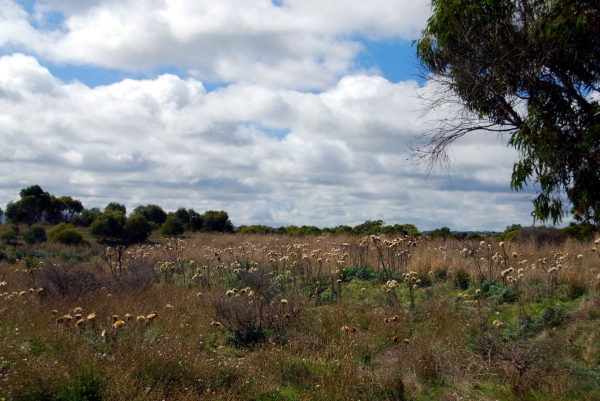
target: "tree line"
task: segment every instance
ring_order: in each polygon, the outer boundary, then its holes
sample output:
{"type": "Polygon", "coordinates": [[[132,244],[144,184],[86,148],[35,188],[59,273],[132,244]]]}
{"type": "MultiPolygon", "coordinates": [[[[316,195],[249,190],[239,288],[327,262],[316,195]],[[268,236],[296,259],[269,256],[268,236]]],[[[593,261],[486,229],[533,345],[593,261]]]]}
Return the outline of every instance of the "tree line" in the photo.
{"type": "Polygon", "coordinates": [[[233,232],[233,226],[226,212],[210,210],[201,214],[192,209],[180,208],[174,212],[167,213],[160,206],[153,204],[137,206],[128,216],[125,205],[112,201],[102,210],[96,207],[86,209],[80,201],[68,196],[57,197],[45,191],[37,184],[20,190],[20,199],[8,202],[5,212],[0,209],[0,215],[5,215],[7,222],[12,223],[12,229],[3,234],[3,239],[9,242],[16,242],[20,234],[19,225],[24,224],[28,226],[28,230],[23,233],[23,239],[29,243],[43,242],[48,239],[69,244],[83,243],[83,237],[75,227],[88,227],[91,236],[104,243],[137,243],[146,241],[154,230],[159,230],[163,236],[178,236],[186,231],[199,232],[233,232]],[[55,225],[48,235],[42,224],[55,225]]]}

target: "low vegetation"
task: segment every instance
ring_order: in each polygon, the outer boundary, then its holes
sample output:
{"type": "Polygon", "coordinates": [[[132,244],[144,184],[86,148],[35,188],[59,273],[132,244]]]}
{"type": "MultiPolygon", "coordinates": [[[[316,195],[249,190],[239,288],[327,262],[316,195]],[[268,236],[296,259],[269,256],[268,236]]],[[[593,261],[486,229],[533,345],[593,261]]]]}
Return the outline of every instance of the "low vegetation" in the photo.
{"type": "Polygon", "coordinates": [[[592,400],[600,398],[600,278],[599,240],[551,242],[501,242],[489,237],[476,241],[393,235],[324,235],[301,238],[285,235],[230,235],[201,233],[166,239],[155,232],[145,244],[116,243],[111,245],[97,243],[84,232],[85,245],[68,245],[58,242],[6,244],[0,256],[0,398],[19,400],[156,400],[168,399],[279,400],[327,399],[332,400],[592,400]]]}

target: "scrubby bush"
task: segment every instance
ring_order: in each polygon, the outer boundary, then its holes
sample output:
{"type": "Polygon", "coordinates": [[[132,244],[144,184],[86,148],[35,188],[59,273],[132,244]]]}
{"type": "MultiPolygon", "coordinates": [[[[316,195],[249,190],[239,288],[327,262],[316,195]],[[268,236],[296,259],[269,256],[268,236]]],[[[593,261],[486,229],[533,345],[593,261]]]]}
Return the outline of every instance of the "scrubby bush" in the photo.
{"type": "Polygon", "coordinates": [[[265,341],[270,338],[281,338],[288,326],[298,320],[304,308],[304,302],[299,294],[290,295],[284,298],[282,294],[272,285],[270,271],[265,268],[259,268],[249,272],[241,271],[240,275],[243,285],[250,287],[240,294],[231,290],[226,294],[213,298],[212,302],[215,310],[217,320],[228,332],[230,342],[237,347],[249,347],[265,341]]]}
{"type": "Polygon", "coordinates": [[[136,243],[143,242],[147,240],[150,235],[152,231],[152,227],[145,217],[142,215],[136,215],[128,218],[125,223],[124,230],[126,238],[129,242],[136,243]]]}
{"type": "Polygon", "coordinates": [[[5,232],[1,235],[2,240],[8,245],[17,245],[19,233],[18,226],[15,226],[9,230],[5,232]]]}
{"type": "Polygon", "coordinates": [[[539,246],[546,245],[556,245],[560,244],[564,242],[565,238],[564,234],[559,230],[555,228],[539,227],[528,227],[519,229],[517,239],[522,242],[530,242],[535,244],[539,246]]]}
{"type": "Polygon", "coordinates": [[[185,229],[181,219],[171,212],[167,217],[166,221],[161,227],[160,231],[162,236],[168,237],[169,236],[177,236],[183,234],[185,229]]]}
{"type": "Polygon", "coordinates": [[[468,289],[470,285],[471,279],[469,272],[465,269],[461,268],[456,271],[456,272],[454,276],[454,283],[456,287],[462,290],[464,290],[468,289]]]}
{"type": "Polygon", "coordinates": [[[598,226],[595,225],[588,222],[576,223],[572,222],[566,227],[560,230],[565,236],[582,241],[586,241],[594,239],[596,234],[599,230],[598,226]]]}
{"type": "Polygon", "coordinates": [[[48,240],[51,242],[55,242],[67,245],[79,245],[84,243],[83,237],[81,233],[70,223],[65,223],[63,222],[56,226],[48,232],[48,240]]]}
{"type": "Polygon", "coordinates": [[[126,244],[129,243],[136,243],[143,242],[147,240],[152,231],[152,227],[142,214],[137,214],[130,217],[126,218],[120,210],[106,211],[97,217],[90,227],[89,234],[103,242],[126,244]]]}
{"type": "Polygon", "coordinates": [[[40,225],[35,224],[23,233],[23,240],[29,244],[36,244],[46,242],[48,238],[46,228],[40,225]]]}

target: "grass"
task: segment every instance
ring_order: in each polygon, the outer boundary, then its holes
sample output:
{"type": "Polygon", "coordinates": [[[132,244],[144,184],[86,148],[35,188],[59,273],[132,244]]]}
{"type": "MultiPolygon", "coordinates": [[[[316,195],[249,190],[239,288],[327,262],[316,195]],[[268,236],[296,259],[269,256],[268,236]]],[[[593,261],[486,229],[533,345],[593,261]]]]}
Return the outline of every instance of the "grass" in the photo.
{"type": "Polygon", "coordinates": [[[592,400],[600,398],[600,308],[599,287],[600,259],[589,243],[566,243],[559,248],[512,244],[508,250],[491,240],[492,252],[478,244],[419,240],[416,247],[393,238],[315,237],[303,239],[281,236],[229,236],[191,235],[182,241],[157,239],[151,244],[128,249],[121,270],[109,267],[103,246],[93,243],[77,248],[48,244],[3,249],[5,257],[0,263],[1,292],[0,305],[0,399],[31,400],[155,400],[168,399],[271,400],[592,400]],[[97,317],[80,328],[73,323],[57,324],[57,318],[68,313],[73,317],[77,306],[97,317]],[[114,330],[112,315],[146,316],[155,310],[159,316],[150,322],[127,321],[122,328],[114,330]],[[473,257],[461,251],[467,246],[481,249],[476,255],[485,267],[483,282],[473,257]],[[167,262],[172,263],[172,273],[156,271],[167,262]],[[508,267],[514,267],[509,279],[500,275],[508,267]],[[547,272],[559,263],[562,267],[556,274],[547,272]],[[197,272],[203,278],[191,280],[197,272]]]}

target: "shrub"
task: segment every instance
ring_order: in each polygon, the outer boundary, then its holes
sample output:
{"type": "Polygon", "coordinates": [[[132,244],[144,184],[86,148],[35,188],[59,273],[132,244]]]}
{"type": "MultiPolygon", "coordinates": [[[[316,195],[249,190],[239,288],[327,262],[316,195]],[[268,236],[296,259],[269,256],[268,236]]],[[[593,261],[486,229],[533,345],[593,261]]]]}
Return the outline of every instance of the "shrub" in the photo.
{"type": "Polygon", "coordinates": [[[47,296],[51,297],[57,295],[63,298],[77,298],[89,292],[94,291],[102,287],[102,283],[93,273],[77,268],[75,264],[67,263],[59,265],[46,261],[43,268],[40,272],[40,278],[41,284],[45,291],[47,296]]]}
{"type": "Polygon", "coordinates": [[[17,245],[18,237],[18,227],[16,231],[14,227],[9,230],[5,232],[1,235],[2,240],[8,245],[17,245]]]}
{"type": "Polygon", "coordinates": [[[541,246],[545,244],[552,245],[557,245],[563,243],[565,238],[563,233],[559,230],[555,228],[539,227],[527,227],[519,230],[518,233],[517,239],[522,242],[530,242],[536,244],[537,246],[541,246]]]}
{"type": "Polygon", "coordinates": [[[344,268],[343,275],[343,280],[346,282],[351,282],[355,280],[361,280],[365,281],[374,280],[377,278],[377,274],[371,269],[360,266],[352,266],[344,268]]]}
{"type": "Polygon", "coordinates": [[[469,272],[463,268],[457,270],[454,276],[454,282],[457,288],[464,290],[468,289],[470,285],[471,279],[469,272]]]}
{"type": "Polygon", "coordinates": [[[570,278],[566,283],[566,294],[569,299],[573,300],[579,298],[587,293],[588,288],[585,282],[581,280],[573,278],[570,278]]]}
{"type": "Polygon", "coordinates": [[[171,236],[175,236],[183,234],[184,230],[184,226],[180,218],[174,214],[170,213],[167,217],[166,221],[162,226],[160,231],[162,236],[168,237],[171,236]]]}
{"type": "Polygon", "coordinates": [[[152,226],[148,222],[146,218],[142,215],[135,215],[128,218],[124,226],[125,235],[130,242],[137,243],[146,241],[150,235],[152,231],[152,226]]]}
{"type": "Polygon", "coordinates": [[[433,269],[433,276],[436,281],[446,281],[448,278],[448,271],[447,267],[443,266],[439,266],[433,269]]]}
{"type": "Polygon", "coordinates": [[[48,240],[51,242],[55,242],[67,245],[79,245],[84,243],[82,234],[70,223],[65,223],[63,222],[53,228],[48,234],[48,240]]]}
{"type": "Polygon", "coordinates": [[[48,241],[46,229],[42,226],[36,224],[31,227],[22,234],[23,240],[29,244],[35,244],[44,242],[48,241]]]}
{"type": "Polygon", "coordinates": [[[124,227],[126,220],[125,215],[119,210],[113,210],[115,211],[108,210],[97,216],[91,225],[89,231],[90,235],[102,241],[119,241],[125,236],[124,227]]]}
{"type": "Polygon", "coordinates": [[[241,278],[244,284],[250,287],[254,294],[250,295],[247,291],[239,296],[228,296],[224,295],[212,299],[216,314],[216,319],[228,330],[230,342],[237,347],[248,347],[258,343],[266,341],[269,337],[281,337],[289,325],[298,320],[304,308],[304,303],[299,295],[291,295],[282,301],[282,295],[271,285],[269,271],[264,268],[259,268],[251,272],[241,272],[241,278]]]}

